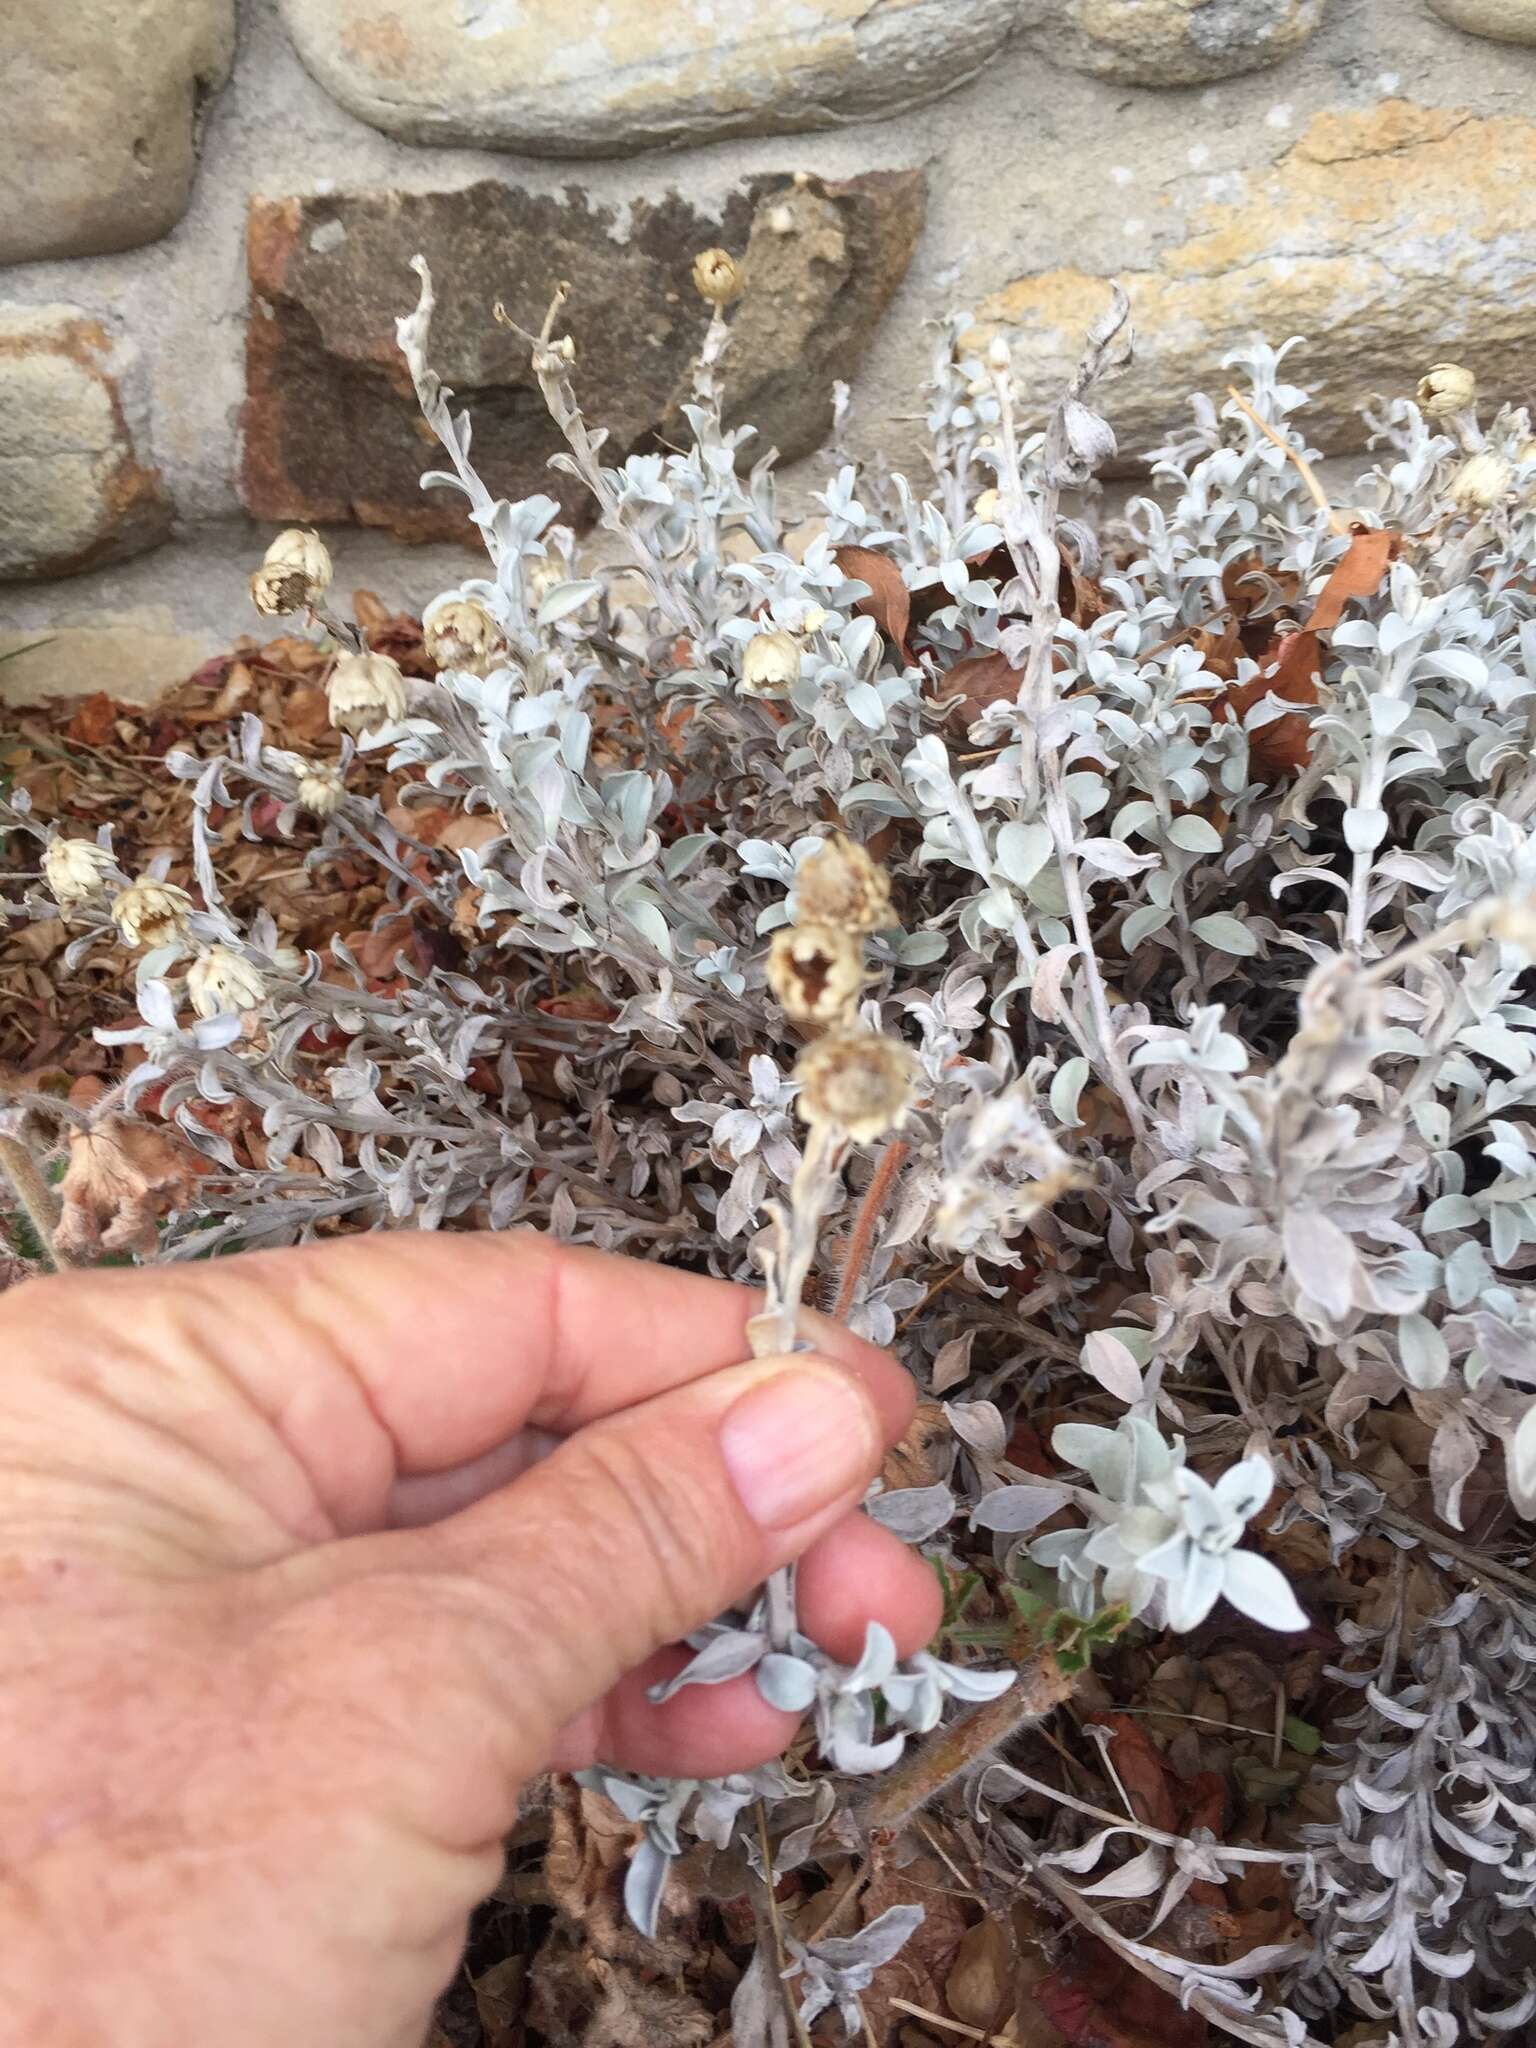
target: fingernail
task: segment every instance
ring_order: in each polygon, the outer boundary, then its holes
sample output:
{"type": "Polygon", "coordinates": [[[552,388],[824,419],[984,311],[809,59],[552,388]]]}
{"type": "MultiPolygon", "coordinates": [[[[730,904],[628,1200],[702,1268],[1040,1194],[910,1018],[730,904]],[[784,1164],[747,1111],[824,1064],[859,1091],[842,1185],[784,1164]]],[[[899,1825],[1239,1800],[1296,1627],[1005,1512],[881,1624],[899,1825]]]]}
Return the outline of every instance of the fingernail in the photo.
{"type": "Polygon", "coordinates": [[[742,1394],[726,1412],[719,1431],[722,1456],[746,1512],[763,1528],[782,1529],[807,1519],[862,1485],[874,1468],[878,1454],[878,1434],[870,1408],[856,1382],[832,1364],[799,1359],[742,1394]]]}

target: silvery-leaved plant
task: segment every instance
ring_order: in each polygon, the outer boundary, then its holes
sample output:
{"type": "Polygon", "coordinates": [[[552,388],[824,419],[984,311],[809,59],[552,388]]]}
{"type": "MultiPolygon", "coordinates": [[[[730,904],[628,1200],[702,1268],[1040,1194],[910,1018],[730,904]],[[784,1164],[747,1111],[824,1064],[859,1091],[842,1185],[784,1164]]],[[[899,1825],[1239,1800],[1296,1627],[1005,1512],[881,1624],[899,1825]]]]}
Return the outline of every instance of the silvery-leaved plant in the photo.
{"type": "MultiPolygon", "coordinates": [[[[1367,417],[1375,460],[1335,507],[1312,471],[1293,345],[1238,350],[1153,459],[1150,486],[1108,517],[1092,479],[1114,453],[1112,380],[1130,345],[1117,294],[1064,391],[1023,389],[1005,344],[960,316],[935,332],[924,484],[836,459],[805,535],[749,425],[723,423],[739,267],[702,265],[711,318],[667,447],[612,461],[577,392],[583,366],[554,306],[520,335],[598,544],[546,493],[500,501],[474,468],[468,422],[430,365],[435,292],[424,262],[398,341],[442,464],[425,481],[459,495],[487,559],[428,606],[417,676],[330,609],[334,565],[313,534],[280,535],[252,583],[257,610],[317,639],[331,733],[301,754],[250,714],[166,758],[187,803],[188,844],[136,872],[113,841],[49,822],[19,785],[4,801],[10,914],[65,924],[64,962],[121,994],[104,1052],[146,1055],[91,1107],[21,1090],[3,1114],[45,1149],[105,1118],[163,1120],[212,1171],[166,1180],[156,1256],[171,1261],[361,1229],[526,1228],[764,1286],[753,1346],[787,1351],[811,1298],[902,1353],[939,1421],[923,1452],[873,1494],[870,1512],[952,1568],[979,1558],[1000,1588],[1044,1564],[1074,1625],[1123,1607],[1147,1630],[1244,1618],[1293,1631],[1318,1600],[1289,1592],[1253,1520],[1275,1485],[1274,1528],[1316,1525],[1335,1563],[1380,1524],[1442,1578],[1466,1571],[1469,1503],[1536,1516],[1536,1004],[1536,444],[1522,408],[1482,406],[1468,370],[1411,365],[1367,417]],[[231,847],[273,836],[317,880],[342,861],[371,875],[404,943],[386,980],[337,935],[321,956],[232,906],[231,847]],[[1425,1443],[1426,1508],[1466,1541],[1438,1552],[1359,1466],[1380,1410],[1425,1443]],[[1032,1413],[1064,1414],[1048,1475],[1019,1462],[1032,1413]]],[[[1337,1960],[1297,1979],[1309,2013],[1358,2006],[1402,2044],[1492,2038],[1529,1991],[1517,1930],[1526,1823],[1511,1785],[1536,1767],[1536,1739],[1514,1694],[1536,1621],[1515,1590],[1505,1627],[1448,1591],[1433,1670],[1388,1639],[1342,1768],[1367,1788],[1314,1854],[1323,1878],[1301,1903],[1337,1960]],[[1462,1766],[1486,1713],[1498,1764],[1467,1820],[1420,1781],[1462,1766]],[[1456,1874],[1426,1903],[1422,1837],[1456,1874]],[[1495,1675],[1453,1703],[1459,1661],[1495,1675]]],[[[949,1713],[980,1712],[1010,1671],[871,1647],[847,1669],[804,1634],[787,1574],[747,1613],[721,1617],[694,1650],[811,1720],[821,1775],[610,1789],[645,1832],[631,1900],[649,1923],[688,1831],[777,1868],[831,1823],[857,1831],[854,1783],[949,1713]]],[[[1306,2032],[1270,1967],[1202,1958],[1183,1985],[1200,2010],[1292,2048],[1306,2032]]],[[[850,2016],[881,1936],[796,1947],[812,2008],[850,2016]]],[[[786,1958],[765,1948],[742,1986],[776,1993],[786,1958]]],[[[1005,1873],[1056,1871],[1016,1841],[1005,1873]]],[[[1135,1967],[1164,1968],[1104,1921],[1135,1967]]]]}

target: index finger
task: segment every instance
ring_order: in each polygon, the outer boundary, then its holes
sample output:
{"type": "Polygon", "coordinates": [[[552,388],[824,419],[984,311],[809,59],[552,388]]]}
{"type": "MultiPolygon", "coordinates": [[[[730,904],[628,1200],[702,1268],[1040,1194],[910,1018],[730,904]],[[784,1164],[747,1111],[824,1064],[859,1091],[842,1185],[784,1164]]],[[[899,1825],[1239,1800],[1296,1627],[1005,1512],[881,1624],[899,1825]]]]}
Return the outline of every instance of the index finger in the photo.
{"type": "MultiPolygon", "coordinates": [[[[191,1388],[199,1367],[232,1378],[303,1467],[335,1527],[342,1533],[380,1526],[396,1479],[464,1465],[529,1426],[565,1433],[747,1357],[746,1321],[762,1307],[760,1293],[721,1281],[555,1242],[535,1233],[403,1233],[374,1233],[327,1245],[148,1272],[100,1272],[29,1285],[9,1298],[9,1320],[33,1300],[41,1311],[39,1354],[107,1386],[115,1401],[157,1422],[207,1404],[207,1387],[191,1388]]],[[[866,1381],[893,1442],[906,1426],[912,1400],[908,1377],[885,1355],[827,1317],[801,1312],[807,1341],[866,1381]]]]}

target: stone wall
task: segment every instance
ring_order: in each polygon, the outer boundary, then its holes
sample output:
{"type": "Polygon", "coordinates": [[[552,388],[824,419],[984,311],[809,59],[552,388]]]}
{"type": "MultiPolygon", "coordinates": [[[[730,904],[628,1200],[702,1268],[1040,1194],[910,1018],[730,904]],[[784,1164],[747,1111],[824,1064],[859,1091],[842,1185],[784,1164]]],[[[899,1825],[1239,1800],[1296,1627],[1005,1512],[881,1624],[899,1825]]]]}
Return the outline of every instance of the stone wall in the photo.
{"type": "Polygon", "coordinates": [[[490,317],[494,301],[535,326],[554,281],[567,277],[584,390],[621,451],[666,441],[703,313],[686,275],[695,249],[717,241],[746,256],[752,281],[730,357],[732,403],[790,458],[789,491],[811,487],[835,378],[852,386],[851,445],[918,465],[925,320],[957,306],[1010,333],[1024,379],[1059,379],[1113,276],[1129,289],[1141,353],[1109,403],[1131,466],[1186,390],[1220,382],[1222,353],[1254,333],[1306,336],[1296,372],[1320,391],[1312,436],[1329,455],[1361,447],[1358,405],[1447,355],[1471,362],[1491,393],[1527,398],[1526,337],[1536,319],[1536,0],[784,0],[75,0],[0,8],[0,72],[10,88],[0,171],[0,649],[49,642],[0,666],[0,687],[154,689],[253,621],[241,602],[241,569],[270,521],[322,522],[350,575],[408,603],[453,576],[463,527],[453,503],[414,488],[430,458],[392,350],[393,320],[415,297],[407,259],[423,249],[441,287],[440,368],[474,408],[490,481],[511,494],[545,483],[551,442],[514,339],[490,317]]]}

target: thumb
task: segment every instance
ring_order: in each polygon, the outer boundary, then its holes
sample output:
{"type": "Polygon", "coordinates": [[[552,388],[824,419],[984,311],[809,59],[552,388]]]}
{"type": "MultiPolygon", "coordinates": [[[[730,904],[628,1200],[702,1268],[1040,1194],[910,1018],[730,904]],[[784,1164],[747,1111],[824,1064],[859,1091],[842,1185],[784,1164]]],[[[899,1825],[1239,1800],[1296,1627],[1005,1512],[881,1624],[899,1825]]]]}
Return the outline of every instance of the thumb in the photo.
{"type": "Polygon", "coordinates": [[[542,1766],[560,1729],[603,1697],[628,1670],[747,1596],[770,1571],[794,1559],[859,1502],[908,1401],[886,1402],[887,1420],[866,1377],[813,1354],[728,1368],[585,1427],[513,1484],[431,1527],[351,1540],[293,1559],[284,1572],[324,1575],[342,1620],[326,1629],[330,1645],[363,1636],[424,1677],[411,1696],[415,1715],[438,1716],[433,1745],[487,1744],[508,1788],[542,1766]]]}

